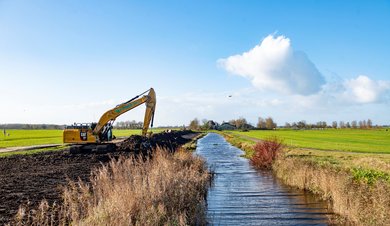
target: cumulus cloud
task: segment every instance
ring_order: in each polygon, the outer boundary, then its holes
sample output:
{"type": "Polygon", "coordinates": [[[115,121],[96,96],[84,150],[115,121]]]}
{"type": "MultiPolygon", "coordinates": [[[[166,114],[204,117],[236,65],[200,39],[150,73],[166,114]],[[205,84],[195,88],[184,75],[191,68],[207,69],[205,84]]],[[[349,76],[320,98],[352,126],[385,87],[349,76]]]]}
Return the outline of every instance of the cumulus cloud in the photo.
{"type": "Polygon", "coordinates": [[[367,76],[361,75],[356,78],[347,80],[343,84],[345,89],[342,96],[349,101],[359,103],[372,103],[380,101],[384,96],[384,94],[390,90],[390,82],[386,81],[376,81],[371,79],[367,76]]]}
{"type": "Polygon", "coordinates": [[[308,95],[316,93],[321,90],[321,86],[325,83],[323,76],[309,59],[305,53],[294,51],[292,47],[289,39],[283,36],[274,37],[272,34],[263,39],[261,43],[250,50],[241,54],[231,56],[225,59],[219,59],[218,64],[230,73],[242,76],[250,80],[255,87],[262,90],[272,90],[287,94],[293,94],[308,95]]]}

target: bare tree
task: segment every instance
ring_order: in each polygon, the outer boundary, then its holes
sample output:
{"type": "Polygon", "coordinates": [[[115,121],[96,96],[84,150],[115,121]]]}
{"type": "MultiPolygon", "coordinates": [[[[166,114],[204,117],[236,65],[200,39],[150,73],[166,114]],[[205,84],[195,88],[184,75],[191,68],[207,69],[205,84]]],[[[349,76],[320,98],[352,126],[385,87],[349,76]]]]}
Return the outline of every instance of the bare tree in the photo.
{"type": "Polygon", "coordinates": [[[341,128],[345,128],[346,126],[345,127],[345,122],[344,121],[340,121],[339,124],[340,129],[341,128]]]}
{"type": "Polygon", "coordinates": [[[297,129],[298,127],[297,123],[295,122],[293,122],[291,126],[292,126],[293,129],[297,129]]]}
{"type": "Polygon", "coordinates": [[[351,127],[354,129],[358,128],[357,127],[357,121],[355,120],[351,122],[351,127]]]}
{"type": "Polygon", "coordinates": [[[297,127],[300,129],[302,129],[306,128],[306,121],[304,120],[302,120],[297,123],[297,127]]]}
{"type": "Polygon", "coordinates": [[[362,129],[364,128],[364,125],[363,121],[359,121],[358,125],[359,123],[359,128],[362,129]]]}
{"type": "Polygon", "coordinates": [[[337,129],[338,126],[337,121],[333,121],[332,124],[332,128],[337,129]]]}
{"type": "Polygon", "coordinates": [[[262,129],[266,129],[266,126],[265,119],[261,117],[258,118],[257,128],[262,129]]]}
{"type": "Polygon", "coordinates": [[[275,129],[277,125],[276,124],[271,117],[269,117],[265,119],[266,128],[269,129],[275,129]]]}
{"type": "Polygon", "coordinates": [[[246,119],[242,117],[240,117],[240,118],[236,120],[236,127],[239,129],[246,129],[246,125],[248,124],[246,119]]]}
{"type": "Polygon", "coordinates": [[[261,117],[258,118],[257,128],[262,129],[266,129],[266,124],[265,120],[261,117]]]}
{"type": "Polygon", "coordinates": [[[322,128],[323,129],[327,127],[327,123],[324,121],[320,121],[316,123],[317,128],[322,128]]]}
{"type": "Polygon", "coordinates": [[[228,124],[229,122],[230,124],[235,126],[237,128],[236,124],[236,120],[234,119],[230,120],[229,120],[228,124]]]}
{"type": "Polygon", "coordinates": [[[200,128],[199,124],[199,120],[196,118],[194,119],[190,122],[189,127],[191,130],[199,130],[200,128]]]}
{"type": "Polygon", "coordinates": [[[369,119],[367,121],[367,128],[372,128],[372,121],[373,120],[369,119]]]}
{"type": "Polygon", "coordinates": [[[211,129],[209,127],[208,120],[206,119],[202,119],[202,126],[201,124],[200,129],[205,130],[211,129]]]}

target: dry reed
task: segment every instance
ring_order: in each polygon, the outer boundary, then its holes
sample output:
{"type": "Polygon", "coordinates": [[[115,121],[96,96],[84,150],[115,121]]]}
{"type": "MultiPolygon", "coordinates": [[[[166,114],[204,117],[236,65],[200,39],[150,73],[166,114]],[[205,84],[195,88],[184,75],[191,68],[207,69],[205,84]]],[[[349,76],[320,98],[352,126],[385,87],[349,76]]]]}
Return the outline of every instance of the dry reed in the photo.
{"type": "Polygon", "coordinates": [[[120,158],[94,171],[88,183],[80,181],[71,183],[64,189],[62,205],[50,205],[44,200],[37,209],[31,210],[21,207],[13,224],[20,225],[140,225],[205,225],[205,199],[210,177],[204,161],[200,157],[195,157],[190,153],[183,151],[178,151],[174,154],[170,154],[166,151],[158,148],[151,158],[144,159],[140,158],[120,158]]]}
{"type": "Polygon", "coordinates": [[[295,157],[280,157],[272,167],[277,176],[283,180],[286,184],[311,191],[322,196],[323,198],[331,201],[333,207],[333,211],[346,219],[354,225],[390,225],[390,184],[384,180],[379,180],[372,184],[356,181],[348,170],[334,168],[327,166],[320,166],[312,162],[295,157]]]}

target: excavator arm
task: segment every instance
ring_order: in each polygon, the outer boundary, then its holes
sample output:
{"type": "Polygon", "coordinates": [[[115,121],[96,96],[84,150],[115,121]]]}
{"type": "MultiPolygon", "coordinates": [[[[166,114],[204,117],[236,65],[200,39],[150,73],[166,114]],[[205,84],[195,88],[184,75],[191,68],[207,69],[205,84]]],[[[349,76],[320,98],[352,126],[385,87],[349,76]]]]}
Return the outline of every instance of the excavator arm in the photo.
{"type": "Polygon", "coordinates": [[[112,137],[112,126],[116,118],[132,109],[146,102],[146,108],[143,126],[142,131],[142,135],[146,135],[149,125],[153,126],[153,119],[155,110],[156,102],[156,95],[154,89],[150,87],[150,89],[126,102],[118,105],[114,108],[104,113],[101,117],[98,123],[86,124],[75,124],[66,128],[63,132],[63,143],[70,143],[79,145],[92,144],[97,144],[101,143],[105,141],[110,141],[112,137]],[[148,92],[145,96],[144,94],[148,92]]]}
{"type": "Polygon", "coordinates": [[[142,104],[146,102],[146,109],[142,131],[142,135],[146,135],[147,131],[151,122],[153,127],[153,121],[156,103],[156,95],[154,89],[150,88],[148,94],[141,97],[139,95],[128,101],[119,105],[103,114],[93,130],[92,134],[99,137],[99,140],[104,140],[103,136],[104,137],[109,130],[110,132],[112,125],[116,118],[132,109],[133,109],[142,104]]]}

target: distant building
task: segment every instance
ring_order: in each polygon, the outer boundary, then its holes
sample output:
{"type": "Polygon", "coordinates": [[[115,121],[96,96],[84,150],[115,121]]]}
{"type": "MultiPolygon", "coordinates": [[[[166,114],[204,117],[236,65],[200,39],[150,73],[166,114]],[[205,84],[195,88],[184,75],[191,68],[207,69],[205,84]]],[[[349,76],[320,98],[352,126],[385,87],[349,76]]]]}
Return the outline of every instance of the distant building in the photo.
{"type": "Polygon", "coordinates": [[[244,130],[251,130],[256,128],[252,125],[247,123],[243,125],[242,128],[244,130]]]}
{"type": "Polygon", "coordinates": [[[225,122],[221,124],[218,128],[218,130],[235,130],[236,128],[235,126],[227,122],[225,122]]]}
{"type": "Polygon", "coordinates": [[[207,123],[208,129],[211,129],[218,130],[219,124],[218,123],[213,121],[214,120],[209,120],[207,123]]]}

